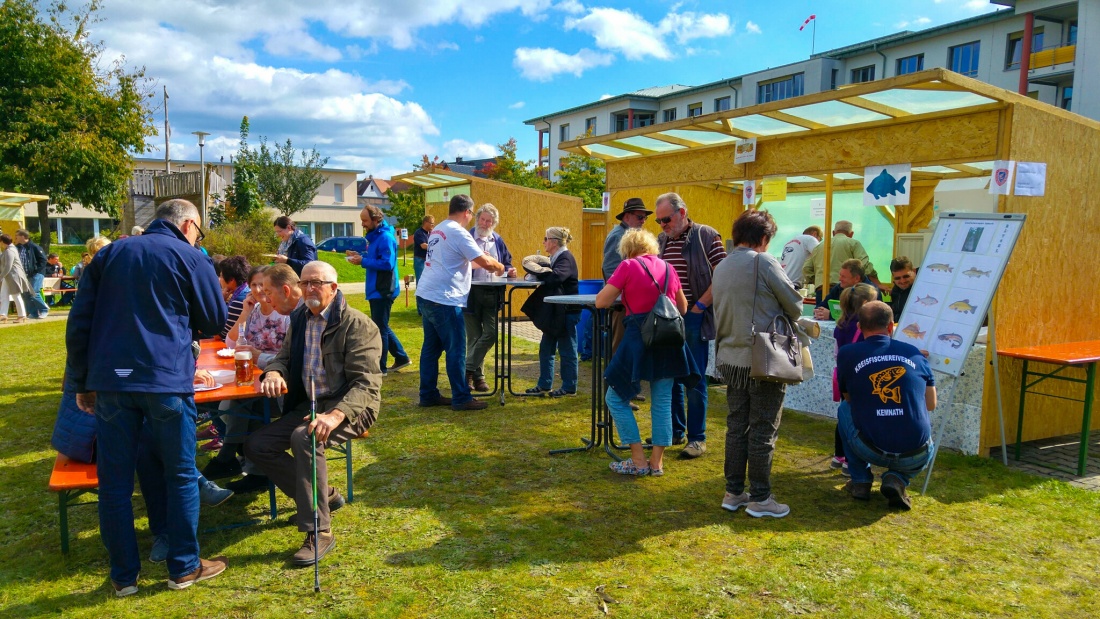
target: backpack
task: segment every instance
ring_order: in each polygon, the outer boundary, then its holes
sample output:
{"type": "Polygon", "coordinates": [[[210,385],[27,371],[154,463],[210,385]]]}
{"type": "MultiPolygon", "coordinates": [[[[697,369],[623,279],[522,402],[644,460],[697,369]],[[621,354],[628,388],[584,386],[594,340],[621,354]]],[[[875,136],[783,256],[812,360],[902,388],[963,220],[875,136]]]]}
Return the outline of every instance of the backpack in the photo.
{"type": "Polygon", "coordinates": [[[659,295],[653,308],[643,320],[640,329],[643,343],[647,349],[659,349],[680,348],[685,344],[685,335],[683,318],[671,300],[666,294],[670,275],[670,267],[666,262],[666,276],[663,288],[659,285],[643,261],[637,260],[659,291],[659,295]]]}

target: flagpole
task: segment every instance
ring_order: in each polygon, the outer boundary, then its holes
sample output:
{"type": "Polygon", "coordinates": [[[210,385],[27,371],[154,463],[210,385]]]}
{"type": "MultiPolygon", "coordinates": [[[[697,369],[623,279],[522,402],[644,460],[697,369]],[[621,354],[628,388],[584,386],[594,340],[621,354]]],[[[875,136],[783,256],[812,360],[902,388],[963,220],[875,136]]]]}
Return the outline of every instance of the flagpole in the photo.
{"type": "Polygon", "coordinates": [[[165,157],[166,173],[171,174],[170,161],[169,142],[170,136],[169,132],[168,109],[168,97],[166,89],[164,85],[163,90],[164,118],[165,148],[165,157]]]}

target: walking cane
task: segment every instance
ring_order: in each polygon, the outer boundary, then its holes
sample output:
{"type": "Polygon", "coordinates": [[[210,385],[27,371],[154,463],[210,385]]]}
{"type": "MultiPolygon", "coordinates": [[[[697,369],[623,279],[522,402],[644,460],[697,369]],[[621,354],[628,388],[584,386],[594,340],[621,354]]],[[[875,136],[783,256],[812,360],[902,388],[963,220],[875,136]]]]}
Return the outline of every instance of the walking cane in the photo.
{"type": "MultiPolygon", "coordinates": [[[[314,531],[314,592],[320,592],[318,548],[319,544],[319,523],[317,477],[317,448],[316,429],[311,434],[312,447],[311,453],[312,487],[312,502],[314,531]]],[[[310,417],[311,425],[316,419],[316,404],[314,378],[311,374],[310,379],[310,417]]]]}

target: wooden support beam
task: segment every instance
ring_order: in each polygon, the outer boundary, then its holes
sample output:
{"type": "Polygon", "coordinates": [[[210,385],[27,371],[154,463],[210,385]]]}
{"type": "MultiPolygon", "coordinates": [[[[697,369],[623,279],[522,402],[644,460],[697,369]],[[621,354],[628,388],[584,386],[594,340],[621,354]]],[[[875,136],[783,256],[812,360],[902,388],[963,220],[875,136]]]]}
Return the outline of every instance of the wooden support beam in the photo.
{"type": "Polygon", "coordinates": [[[779,111],[772,111],[768,112],[762,112],[761,115],[767,117],[810,130],[815,130],[828,128],[829,126],[786,113],[779,111]]]}
{"type": "Polygon", "coordinates": [[[705,143],[690,140],[660,133],[656,133],[645,136],[650,138],[668,143],[691,148],[705,146],[705,143]]]}
{"type": "Polygon", "coordinates": [[[623,142],[620,140],[613,140],[603,144],[606,146],[628,151],[643,155],[650,155],[657,154],[664,151],[659,151],[638,146],[623,142]]]}

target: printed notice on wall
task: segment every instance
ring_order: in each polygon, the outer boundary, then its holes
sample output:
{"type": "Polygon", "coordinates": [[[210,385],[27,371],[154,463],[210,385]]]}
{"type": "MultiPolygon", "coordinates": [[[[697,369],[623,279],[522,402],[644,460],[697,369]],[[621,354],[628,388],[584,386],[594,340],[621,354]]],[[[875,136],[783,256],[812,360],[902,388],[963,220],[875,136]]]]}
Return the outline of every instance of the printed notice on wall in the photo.
{"type": "Polygon", "coordinates": [[[945,213],[940,217],[929,247],[901,316],[894,319],[898,322],[893,337],[928,352],[930,365],[935,370],[956,376],[961,372],[964,361],[977,336],[1025,219],[1024,214],[1009,214],[945,213]]]}
{"type": "Polygon", "coordinates": [[[810,200],[811,218],[816,220],[825,218],[826,207],[824,198],[815,198],[810,200]]]}
{"type": "Polygon", "coordinates": [[[744,181],[743,188],[743,205],[747,207],[755,205],[757,200],[756,185],[756,181],[750,181],[744,181]]]}
{"type": "Polygon", "coordinates": [[[1016,179],[1013,193],[1017,196],[1045,196],[1046,171],[1046,163],[1026,162],[1018,162],[1016,170],[1016,179]]]}
{"type": "Polygon", "coordinates": [[[761,197],[762,202],[785,201],[787,190],[787,178],[784,174],[783,176],[772,176],[764,177],[762,181],[761,197]]]}
{"type": "Polygon", "coordinates": [[[611,196],[610,192],[603,192],[602,197],[602,212],[609,212],[610,208],[611,196]]]}
{"type": "Polygon", "coordinates": [[[737,140],[735,144],[735,151],[734,164],[740,164],[754,162],[756,158],[757,138],[748,138],[750,139],[737,140]]]}

